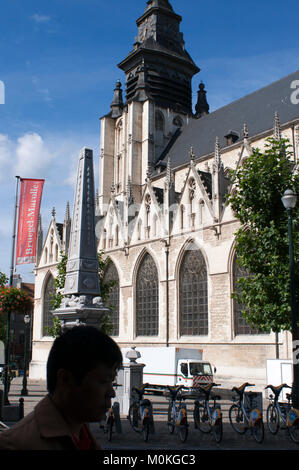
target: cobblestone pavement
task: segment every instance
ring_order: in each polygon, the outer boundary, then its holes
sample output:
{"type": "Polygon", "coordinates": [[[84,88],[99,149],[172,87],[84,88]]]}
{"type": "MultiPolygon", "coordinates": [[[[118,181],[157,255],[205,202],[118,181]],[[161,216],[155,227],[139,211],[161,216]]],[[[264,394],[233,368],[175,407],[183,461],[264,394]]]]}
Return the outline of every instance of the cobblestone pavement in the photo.
{"type": "MultiPolygon", "coordinates": [[[[186,442],[182,444],[176,434],[170,435],[167,428],[166,421],[166,400],[159,397],[151,397],[157,414],[154,414],[155,428],[155,434],[150,434],[148,442],[144,442],[142,435],[134,432],[125,416],[121,416],[122,434],[115,433],[114,431],[111,442],[108,442],[107,436],[100,427],[99,423],[93,423],[90,425],[92,431],[103,447],[105,451],[128,450],[144,450],[195,451],[199,451],[212,450],[216,451],[253,450],[267,450],[294,451],[299,450],[299,446],[291,441],[286,430],[280,430],[276,436],[271,435],[265,424],[265,438],[263,444],[257,444],[248,431],[245,435],[237,435],[232,429],[228,420],[228,409],[230,405],[229,400],[221,402],[224,423],[223,430],[223,439],[218,445],[214,440],[212,434],[203,434],[194,428],[192,413],[192,403],[187,404],[188,416],[190,421],[189,428],[189,434],[186,442]]],[[[29,395],[24,397],[24,414],[26,415],[33,410],[35,406],[47,393],[45,382],[32,380],[28,380],[28,387],[29,395]]],[[[18,403],[22,386],[22,378],[18,377],[13,380],[9,396],[10,404],[18,403]]],[[[268,402],[264,402],[264,418],[265,416],[265,407],[268,402]]]]}

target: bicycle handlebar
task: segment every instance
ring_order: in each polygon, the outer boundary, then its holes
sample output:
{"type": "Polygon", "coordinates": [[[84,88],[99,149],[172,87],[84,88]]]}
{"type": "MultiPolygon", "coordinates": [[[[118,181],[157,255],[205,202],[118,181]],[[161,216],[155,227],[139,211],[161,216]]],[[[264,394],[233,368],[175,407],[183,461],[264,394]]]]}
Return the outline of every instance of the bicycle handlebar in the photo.
{"type": "Polygon", "coordinates": [[[268,385],[264,388],[266,389],[271,388],[273,387],[274,388],[292,388],[292,387],[286,384],[281,384],[281,385],[276,387],[272,385],[268,385]]]}
{"type": "Polygon", "coordinates": [[[167,387],[171,395],[171,397],[174,401],[175,400],[179,392],[183,389],[187,390],[185,389],[188,389],[183,385],[171,387],[172,386],[167,385],[167,387]]]}

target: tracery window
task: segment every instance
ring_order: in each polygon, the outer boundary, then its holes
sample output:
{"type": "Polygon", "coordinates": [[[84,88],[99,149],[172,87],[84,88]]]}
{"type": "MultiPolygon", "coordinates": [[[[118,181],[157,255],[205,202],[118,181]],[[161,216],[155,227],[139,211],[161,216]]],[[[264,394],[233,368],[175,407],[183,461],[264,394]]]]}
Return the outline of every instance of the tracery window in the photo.
{"type": "Polygon", "coordinates": [[[44,336],[48,336],[50,335],[48,329],[49,328],[53,327],[53,316],[51,312],[53,310],[51,302],[53,299],[53,295],[55,295],[56,289],[54,283],[54,279],[52,275],[49,275],[48,279],[47,279],[44,291],[43,310],[43,334],[44,336]]]}
{"type": "Polygon", "coordinates": [[[138,270],[136,282],[136,332],[137,336],[157,336],[159,331],[159,287],[158,272],[153,258],[148,254],[146,254],[141,263],[138,270]]]}
{"type": "Polygon", "coordinates": [[[120,290],[119,283],[119,278],[117,270],[115,265],[111,260],[108,265],[104,274],[104,283],[109,283],[113,280],[113,285],[109,294],[106,304],[111,310],[111,320],[113,325],[113,329],[112,336],[119,336],[119,294],[120,290]]]}
{"type": "MultiPolygon", "coordinates": [[[[233,300],[234,320],[234,331],[235,335],[254,334],[261,334],[258,330],[251,327],[246,321],[243,317],[242,312],[244,309],[244,305],[239,303],[236,299],[233,300]]],[[[238,293],[239,288],[237,282],[242,277],[248,277],[249,273],[240,266],[237,262],[237,257],[235,255],[233,265],[233,290],[238,293]]]]}
{"type": "Polygon", "coordinates": [[[203,255],[196,245],[192,242],[188,247],[184,255],[180,270],[179,279],[180,332],[180,335],[187,335],[191,336],[204,335],[208,335],[208,294],[207,271],[206,264],[203,255]]]}

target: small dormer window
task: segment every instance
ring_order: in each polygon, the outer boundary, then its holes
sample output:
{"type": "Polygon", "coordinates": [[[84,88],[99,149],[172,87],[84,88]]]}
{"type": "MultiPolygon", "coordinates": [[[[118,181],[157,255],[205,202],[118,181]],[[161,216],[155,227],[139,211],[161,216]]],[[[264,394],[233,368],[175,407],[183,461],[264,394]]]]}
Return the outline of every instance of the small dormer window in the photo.
{"type": "Polygon", "coordinates": [[[224,136],[226,140],[226,145],[229,146],[234,144],[239,138],[239,134],[234,131],[230,130],[228,134],[224,136]]]}

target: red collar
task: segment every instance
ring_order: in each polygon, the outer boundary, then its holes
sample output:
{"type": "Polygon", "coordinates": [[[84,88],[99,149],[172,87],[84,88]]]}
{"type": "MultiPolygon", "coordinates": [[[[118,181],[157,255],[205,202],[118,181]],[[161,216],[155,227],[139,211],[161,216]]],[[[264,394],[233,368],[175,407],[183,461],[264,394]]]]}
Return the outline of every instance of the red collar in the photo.
{"type": "Polygon", "coordinates": [[[93,443],[89,433],[86,425],[84,424],[83,424],[80,430],[79,436],[79,440],[76,436],[72,435],[73,438],[79,450],[92,450],[93,448],[93,443]]]}

